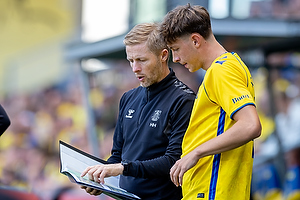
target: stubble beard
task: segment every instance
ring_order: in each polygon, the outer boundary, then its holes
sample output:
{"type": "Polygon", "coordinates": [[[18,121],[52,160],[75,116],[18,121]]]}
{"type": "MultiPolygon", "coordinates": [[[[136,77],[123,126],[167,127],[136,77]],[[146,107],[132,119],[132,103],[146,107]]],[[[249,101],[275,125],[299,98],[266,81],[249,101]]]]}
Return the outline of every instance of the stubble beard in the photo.
{"type": "Polygon", "coordinates": [[[145,81],[140,83],[141,86],[144,87],[148,87],[154,84],[159,82],[160,81],[160,77],[163,72],[162,70],[162,66],[160,62],[158,62],[157,61],[156,66],[153,70],[153,71],[149,76],[145,76],[145,81]]]}

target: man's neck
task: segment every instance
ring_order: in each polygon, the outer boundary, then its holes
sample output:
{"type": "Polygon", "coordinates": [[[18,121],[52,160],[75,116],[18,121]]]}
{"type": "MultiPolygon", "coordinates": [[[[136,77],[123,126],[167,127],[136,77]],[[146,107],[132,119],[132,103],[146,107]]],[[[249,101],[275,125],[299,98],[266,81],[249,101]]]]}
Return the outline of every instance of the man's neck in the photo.
{"type": "Polygon", "coordinates": [[[207,46],[206,51],[207,58],[205,63],[204,64],[203,69],[206,70],[210,67],[214,60],[223,54],[227,52],[225,48],[213,37],[206,42],[208,42],[207,46]]]}

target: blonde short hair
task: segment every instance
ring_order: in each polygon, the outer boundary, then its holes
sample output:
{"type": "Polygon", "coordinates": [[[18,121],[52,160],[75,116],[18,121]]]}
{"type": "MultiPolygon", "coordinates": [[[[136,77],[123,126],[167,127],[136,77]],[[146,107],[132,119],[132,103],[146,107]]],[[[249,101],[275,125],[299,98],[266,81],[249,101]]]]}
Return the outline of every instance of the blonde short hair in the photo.
{"type": "Polygon", "coordinates": [[[150,51],[157,55],[159,55],[163,49],[168,49],[166,42],[163,39],[159,30],[159,24],[157,23],[143,23],[137,25],[133,27],[129,33],[125,36],[124,41],[123,41],[126,46],[140,44],[146,42],[147,45],[150,51]]]}

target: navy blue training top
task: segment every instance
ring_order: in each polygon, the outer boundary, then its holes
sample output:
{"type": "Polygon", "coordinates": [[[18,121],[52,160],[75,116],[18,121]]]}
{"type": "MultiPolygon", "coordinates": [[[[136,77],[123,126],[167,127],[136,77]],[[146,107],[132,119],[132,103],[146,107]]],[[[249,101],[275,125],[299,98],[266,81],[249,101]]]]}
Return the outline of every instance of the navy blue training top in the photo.
{"type": "Polygon", "coordinates": [[[112,154],[108,161],[110,163],[120,163],[121,160],[129,162],[129,170],[127,174],[121,175],[120,180],[120,187],[139,196],[144,200],[148,199],[155,200],[157,199],[176,200],[182,199],[181,188],[176,186],[171,182],[169,173],[172,166],[180,157],[182,152],[181,145],[184,134],[187,129],[192,108],[195,97],[195,93],[183,83],[177,79],[173,70],[171,68],[169,75],[161,81],[146,88],[141,86],[124,93],[120,101],[118,119],[114,134],[113,143],[112,154]]]}

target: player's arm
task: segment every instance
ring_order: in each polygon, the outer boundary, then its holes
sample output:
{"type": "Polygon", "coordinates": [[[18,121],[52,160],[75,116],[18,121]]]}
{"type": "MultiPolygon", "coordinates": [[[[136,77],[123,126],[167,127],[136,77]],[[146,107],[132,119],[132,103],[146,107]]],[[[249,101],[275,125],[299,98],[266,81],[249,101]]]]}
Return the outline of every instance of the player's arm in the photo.
{"type": "Polygon", "coordinates": [[[248,105],[237,111],[233,116],[233,118],[236,122],[232,127],[220,135],[202,144],[181,159],[177,161],[170,171],[170,175],[171,179],[176,186],[178,186],[182,184],[183,175],[186,171],[195,166],[199,159],[206,156],[217,154],[236,148],[260,136],[261,132],[261,126],[259,118],[256,109],[254,105],[248,105]]]}
{"type": "Polygon", "coordinates": [[[199,158],[210,155],[218,154],[238,147],[249,142],[250,141],[260,136],[261,130],[261,126],[259,118],[256,109],[254,105],[249,105],[244,107],[238,111],[233,115],[233,119],[237,122],[233,126],[222,134],[215,138],[203,144],[195,149],[197,154],[200,156],[199,158]]]}

